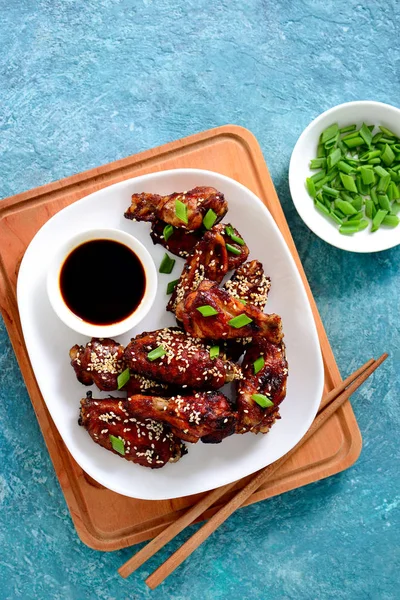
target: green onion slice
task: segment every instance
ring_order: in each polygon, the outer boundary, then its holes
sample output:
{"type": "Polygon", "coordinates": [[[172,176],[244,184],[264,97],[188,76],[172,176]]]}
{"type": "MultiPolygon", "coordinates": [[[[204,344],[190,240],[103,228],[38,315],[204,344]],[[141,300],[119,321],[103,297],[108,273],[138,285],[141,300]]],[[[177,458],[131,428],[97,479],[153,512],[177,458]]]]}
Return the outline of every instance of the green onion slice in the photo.
{"type": "Polygon", "coordinates": [[[228,321],[228,325],[229,325],[235,328],[240,328],[252,322],[252,319],[250,318],[245,314],[242,314],[235,317],[228,321]]]}
{"type": "Polygon", "coordinates": [[[130,377],[130,372],[129,368],[128,368],[118,375],[117,380],[117,389],[119,390],[124,387],[127,382],[129,381],[130,377]]]}
{"type": "Polygon", "coordinates": [[[167,295],[171,295],[174,290],[176,286],[179,282],[181,280],[177,279],[172,281],[167,284],[167,295]]]}
{"type": "Polygon", "coordinates": [[[255,360],[253,364],[254,372],[254,374],[256,374],[264,367],[265,363],[263,356],[261,356],[255,360]]]}
{"type": "Polygon", "coordinates": [[[175,202],[175,213],[178,219],[185,223],[186,224],[188,224],[187,206],[181,201],[178,198],[175,202]]]}
{"type": "Polygon", "coordinates": [[[251,397],[257,404],[263,408],[274,406],[274,403],[266,395],[260,394],[253,394],[251,397]]]}
{"type": "Polygon", "coordinates": [[[203,219],[203,224],[206,229],[209,230],[211,229],[217,219],[217,216],[215,212],[211,209],[209,209],[203,219]]]}
{"type": "Polygon", "coordinates": [[[118,437],[114,436],[110,434],[109,437],[113,450],[123,456],[125,455],[125,444],[124,440],[123,440],[118,437]]]}
{"type": "Polygon", "coordinates": [[[166,352],[163,346],[161,345],[151,351],[147,354],[147,358],[151,361],[153,361],[159,358],[160,358],[166,354],[166,352]]]}
{"type": "Polygon", "coordinates": [[[173,226],[168,224],[168,225],[165,226],[163,230],[163,236],[166,243],[171,236],[173,234],[174,228],[173,226]]]}
{"type": "Polygon", "coordinates": [[[226,249],[233,254],[238,255],[240,255],[242,250],[238,249],[230,244],[227,243],[226,245],[226,249]]]}
{"type": "Polygon", "coordinates": [[[233,227],[231,225],[227,225],[225,229],[225,233],[235,242],[240,245],[245,245],[245,243],[243,239],[235,234],[233,227]]]}
{"type": "Polygon", "coordinates": [[[170,257],[167,253],[165,253],[159,268],[159,272],[162,273],[166,274],[170,274],[172,271],[176,261],[170,257]]]}
{"type": "Polygon", "coordinates": [[[210,358],[212,359],[219,356],[219,353],[220,349],[218,345],[217,345],[210,347],[209,354],[210,358]]]}
{"type": "Polygon", "coordinates": [[[205,305],[203,306],[197,307],[197,310],[205,317],[213,316],[219,313],[218,312],[216,309],[209,305],[205,305]]]}

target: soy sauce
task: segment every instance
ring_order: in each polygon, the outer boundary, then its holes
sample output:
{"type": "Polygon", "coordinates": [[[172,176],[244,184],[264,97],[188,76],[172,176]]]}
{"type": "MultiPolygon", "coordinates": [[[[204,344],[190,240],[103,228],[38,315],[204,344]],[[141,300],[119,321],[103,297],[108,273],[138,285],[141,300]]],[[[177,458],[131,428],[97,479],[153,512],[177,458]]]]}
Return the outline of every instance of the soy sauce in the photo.
{"type": "Polygon", "coordinates": [[[65,303],[72,312],[86,322],[96,325],[110,325],[122,321],[133,313],[140,303],[144,295],[146,287],[146,277],[141,261],[133,251],[123,244],[116,241],[105,239],[99,239],[86,242],[74,249],[67,257],[61,269],[60,276],[60,290],[65,303]]]}

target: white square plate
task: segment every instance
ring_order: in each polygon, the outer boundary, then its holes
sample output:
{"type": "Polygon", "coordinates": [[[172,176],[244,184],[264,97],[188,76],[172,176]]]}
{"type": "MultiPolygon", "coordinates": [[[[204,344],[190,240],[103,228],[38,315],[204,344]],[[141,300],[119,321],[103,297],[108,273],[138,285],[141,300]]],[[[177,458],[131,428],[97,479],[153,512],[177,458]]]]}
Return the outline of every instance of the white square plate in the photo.
{"type": "MultiPolygon", "coordinates": [[[[158,500],[189,495],[212,489],[247,476],[278,459],[290,450],[306,432],[315,416],[321,399],[324,378],[322,358],[314,320],[305,290],[293,259],[279,230],[265,206],[252,192],[232,179],[213,172],[193,169],[178,169],[146,175],[113,185],[90,195],[62,210],[49,220],[34,237],[25,254],[19,271],[17,293],[23,333],[35,375],[48,409],[67,447],[82,469],[101,484],[120,494],[141,499],[158,500]],[[223,222],[232,222],[250,247],[250,259],[256,258],[263,263],[266,274],[271,277],[272,285],[266,310],[282,316],[289,369],[287,396],[281,406],[281,418],[267,435],[234,435],[217,445],[201,444],[188,444],[189,453],[178,462],[157,470],[148,469],[128,462],[95,444],[84,429],[78,425],[79,403],[88,389],[78,382],[70,364],[68,352],[75,343],[84,344],[89,340],[67,328],[52,310],[46,292],[46,275],[54,249],[71,237],[88,229],[110,227],[121,229],[133,235],[146,246],[158,267],[165,251],[160,245],[154,246],[149,234],[150,224],[127,221],[123,215],[130,202],[131,194],[144,191],[162,194],[191,189],[196,186],[212,186],[223,192],[228,200],[229,211],[223,222]]],[[[143,321],[128,333],[115,339],[125,345],[136,334],[176,324],[173,315],[165,310],[167,301],[166,288],[168,282],[178,278],[184,263],[183,259],[176,257],[175,267],[170,275],[159,274],[159,287],[153,308],[143,321]]],[[[112,289],[103,288],[100,282],[94,282],[94,292],[107,294],[123,288],[123,282],[117,281],[112,289]]],[[[107,396],[93,387],[93,396],[99,398],[107,396]]],[[[228,394],[234,391],[227,386],[228,394]]]]}

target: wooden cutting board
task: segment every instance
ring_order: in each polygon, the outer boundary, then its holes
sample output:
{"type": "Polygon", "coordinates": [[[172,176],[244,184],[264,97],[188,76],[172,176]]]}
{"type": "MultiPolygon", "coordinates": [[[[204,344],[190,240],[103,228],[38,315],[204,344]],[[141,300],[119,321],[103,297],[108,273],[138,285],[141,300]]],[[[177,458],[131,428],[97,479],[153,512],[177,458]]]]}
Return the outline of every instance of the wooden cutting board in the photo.
{"type": "MultiPolygon", "coordinates": [[[[325,375],[325,392],[331,390],[341,379],[336,363],[259,145],[254,136],[244,128],[228,125],[197,134],[189,137],[6,199],[0,203],[0,308],[20,366],[30,397],[79,537],[90,547],[101,550],[116,550],[151,538],[200,498],[202,494],[165,501],[145,501],[128,498],[107,490],[89,477],[72,458],[65,446],[47,410],[37,385],[26,350],[20,324],[16,298],[16,286],[18,269],[26,248],[40,227],[52,216],[63,208],[89,194],[112,184],[146,173],[184,167],[208,169],[229,176],[248,187],[265,203],[279,227],[295,260],[307,291],[317,326],[324,361],[325,375]]],[[[274,479],[253,495],[247,503],[253,503],[326,477],[345,469],[355,462],[361,450],[361,436],[351,407],[348,402],[275,475],[274,479]]],[[[209,511],[198,520],[210,517],[215,508],[209,511]]],[[[245,479],[237,483],[237,488],[244,485],[245,479]]]]}

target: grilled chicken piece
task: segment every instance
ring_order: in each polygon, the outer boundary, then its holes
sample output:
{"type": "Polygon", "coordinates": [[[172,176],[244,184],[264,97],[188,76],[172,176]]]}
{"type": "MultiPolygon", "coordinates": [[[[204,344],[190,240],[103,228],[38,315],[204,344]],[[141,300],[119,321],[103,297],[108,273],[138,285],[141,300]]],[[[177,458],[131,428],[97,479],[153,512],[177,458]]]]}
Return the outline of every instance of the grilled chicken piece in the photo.
{"type": "Polygon", "coordinates": [[[288,369],[283,342],[275,345],[264,338],[258,337],[253,340],[252,344],[247,350],[242,364],[243,378],[237,383],[237,398],[238,416],[237,433],[245,433],[249,431],[256,433],[267,433],[275,420],[280,418],[279,413],[279,405],[285,397],[288,369]],[[253,394],[262,394],[273,402],[273,406],[263,408],[251,398],[253,394]],[[254,375],[254,363],[261,355],[264,360],[264,365],[258,373],[254,375]]]}
{"type": "Polygon", "coordinates": [[[69,352],[72,366],[80,383],[88,386],[95,384],[100,390],[107,391],[112,391],[118,388],[117,380],[118,376],[125,368],[123,356],[124,350],[123,346],[111,339],[107,338],[101,339],[93,338],[84,346],[74,345],[69,352]]]}
{"type": "Polygon", "coordinates": [[[205,345],[189,336],[183,331],[177,328],[166,328],[152,332],[145,332],[135,337],[125,349],[125,360],[131,371],[161,382],[179,386],[197,389],[218,389],[227,382],[240,377],[240,368],[235,364],[217,357],[211,360],[209,353],[210,345],[205,345]],[[148,357],[149,352],[162,346],[166,354],[152,361],[148,357]]]}
{"type": "Polygon", "coordinates": [[[136,417],[130,413],[127,399],[117,399],[95,400],[91,398],[81,399],[79,424],[83,426],[96,443],[129,461],[154,469],[163,467],[166,463],[178,461],[187,451],[181,441],[173,435],[169,428],[149,418],[136,417]],[[110,435],[122,440],[121,452],[114,449],[110,435]]]}
{"type": "Polygon", "coordinates": [[[271,282],[269,277],[265,276],[262,264],[258,260],[253,260],[243,264],[235,271],[230,280],[225,283],[224,287],[232,297],[243,300],[247,303],[251,304],[263,311],[266,304],[269,291],[271,286],[271,282]]]}
{"type": "Polygon", "coordinates": [[[259,335],[274,343],[280,343],[283,337],[281,319],[279,315],[273,314],[265,314],[257,308],[249,304],[244,306],[240,301],[230,296],[228,292],[211,281],[203,280],[197,290],[188,294],[177,309],[177,314],[182,315],[183,326],[186,332],[196,338],[205,339],[222,340],[235,338],[252,337],[259,335]],[[236,327],[229,324],[231,320],[240,315],[245,315],[251,319],[250,323],[240,327],[236,327]],[[210,306],[218,312],[215,316],[204,317],[197,309],[203,306],[210,306]]]}
{"type": "Polygon", "coordinates": [[[137,194],[133,194],[130,206],[125,213],[126,218],[139,221],[150,221],[161,220],[178,228],[192,231],[201,228],[204,217],[208,210],[212,209],[217,216],[218,220],[222,219],[228,210],[228,206],[223,194],[212,187],[197,187],[189,191],[170,194],[171,195],[162,196],[145,193],[137,194]],[[180,219],[176,213],[176,201],[178,200],[185,205],[187,212],[187,222],[180,219]]]}
{"type": "Polygon", "coordinates": [[[237,229],[230,224],[220,223],[212,227],[211,231],[222,235],[226,244],[230,244],[231,250],[228,249],[228,271],[236,269],[246,261],[249,254],[249,249],[237,229]],[[233,234],[233,237],[242,241],[242,243],[238,243],[235,239],[231,239],[233,234]],[[232,234],[230,235],[226,232],[228,231],[232,234]]]}
{"type": "Polygon", "coordinates": [[[163,221],[157,220],[152,223],[150,235],[154,244],[160,244],[173,254],[185,258],[192,254],[195,246],[204,234],[204,229],[198,229],[194,231],[189,231],[182,229],[174,228],[173,232],[166,242],[164,238],[164,229],[167,224],[163,221]]]}
{"type": "Polygon", "coordinates": [[[237,413],[233,411],[230,401],[224,394],[213,391],[197,392],[190,395],[178,395],[167,398],[154,396],[134,395],[129,398],[130,411],[140,418],[150,418],[169,425],[173,434],[185,441],[195,443],[200,439],[204,442],[211,443],[218,443],[235,432],[237,413]]]}
{"type": "Polygon", "coordinates": [[[196,290],[201,281],[206,278],[206,279],[220,283],[224,277],[228,270],[228,255],[225,242],[223,236],[210,229],[203,237],[195,247],[193,254],[187,258],[181,275],[178,283],[175,288],[167,305],[167,310],[175,313],[178,320],[182,321],[182,314],[176,313],[176,308],[188,292],[196,290]]]}

